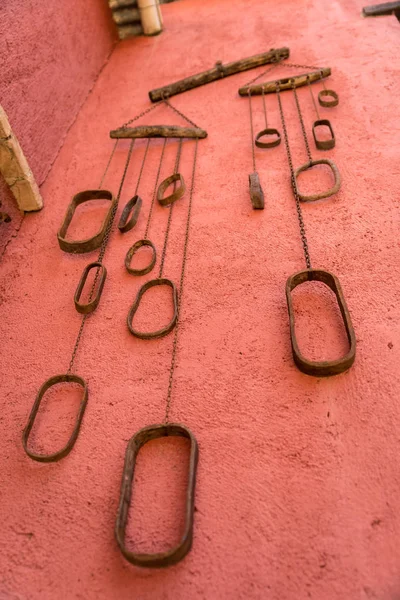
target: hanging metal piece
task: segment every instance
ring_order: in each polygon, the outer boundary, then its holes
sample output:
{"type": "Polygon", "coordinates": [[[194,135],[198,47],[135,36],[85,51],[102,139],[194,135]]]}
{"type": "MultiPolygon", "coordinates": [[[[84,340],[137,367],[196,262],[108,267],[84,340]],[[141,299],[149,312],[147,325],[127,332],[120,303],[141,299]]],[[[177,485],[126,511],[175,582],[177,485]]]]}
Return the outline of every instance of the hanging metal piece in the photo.
{"type": "Polygon", "coordinates": [[[41,387],[31,410],[26,427],[23,432],[22,437],[23,448],[28,456],[32,459],[41,462],[56,462],[69,454],[75,443],[80,429],[88,398],[88,392],[87,385],[84,379],[76,375],[70,374],[64,374],[51,377],[41,387]],[[60,383],[76,383],[82,387],[83,393],[74,427],[71,435],[66,445],[60,451],[50,454],[39,454],[29,450],[28,445],[29,436],[33,426],[43,397],[47,390],[53,386],[60,383]]]}
{"type": "Polygon", "coordinates": [[[337,93],[335,91],[327,89],[326,89],[319,91],[318,97],[318,101],[321,106],[326,107],[333,107],[337,106],[339,102],[339,98],[337,93]],[[326,97],[333,98],[332,100],[326,100],[323,98],[328,98],[326,97]]]}
{"type": "Polygon", "coordinates": [[[259,173],[255,172],[249,175],[249,184],[250,196],[253,208],[254,209],[264,209],[264,195],[261,186],[258,174],[259,173]]]}
{"type": "Polygon", "coordinates": [[[124,208],[119,221],[118,227],[121,232],[124,233],[129,231],[136,225],[142,205],[142,199],[139,195],[134,195],[128,202],[124,208]],[[131,212],[132,213],[130,218],[128,222],[128,218],[131,212]]]}
{"type": "Polygon", "coordinates": [[[154,279],[147,282],[141,287],[133,304],[128,314],[127,321],[128,329],[132,335],[141,339],[157,339],[163,337],[172,331],[172,330],[176,324],[178,315],[178,294],[176,286],[171,280],[164,278],[157,278],[159,279],[154,279]],[[159,286],[164,285],[172,288],[173,314],[172,318],[168,325],[153,332],[140,332],[132,327],[132,321],[139,307],[142,298],[146,291],[152,287],[159,286]]]}
{"type": "MultiPolygon", "coordinates": [[[[75,309],[82,314],[89,314],[97,308],[103,289],[107,275],[107,271],[104,265],[100,262],[93,262],[86,266],[83,272],[74,296],[75,309]],[[96,268],[100,274],[100,279],[95,297],[93,298],[91,293],[90,299],[88,303],[81,303],[80,298],[89,273],[94,268],[96,268]]],[[[98,275],[96,279],[97,282],[98,275]]]]}
{"type": "Polygon", "coordinates": [[[330,272],[316,269],[308,269],[295,274],[288,278],[286,285],[286,294],[290,325],[290,331],[292,350],[294,360],[297,366],[303,373],[317,377],[323,377],[335,375],[343,372],[349,369],[354,362],[356,350],[356,339],[351,319],[338,278],[330,272]],[[295,329],[295,317],[291,294],[294,288],[307,281],[318,281],[323,283],[331,289],[336,297],[342,317],[349,344],[349,350],[346,355],[339,359],[331,361],[313,361],[306,359],[301,353],[297,341],[295,329]]]}
{"type": "Polygon", "coordinates": [[[85,253],[99,248],[103,240],[115,206],[116,206],[117,200],[109,190],[87,190],[79,193],[74,196],[68,208],[63,222],[57,234],[59,244],[61,249],[66,252],[73,253],[85,253]],[[90,238],[82,240],[70,240],[64,239],[77,207],[81,204],[85,202],[98,199],[110,201],[110,207],[104,219],[103,223],[99,232],[90,238]]]}
{"type": "Polygon", "coordinates": [[[257,134],[255,140],[255,145],[259,148],[270,148],[278,146],[281,142],[281,136],[278,130],[274,128],[268,128],[264,129],[257,134]],[[265,136],[277,136],[274,140],[267,142],[259,141],[265,136]]]}
{"type": "Polygon", "coordinates": [[[314,139],[317,149],[324,150],[331,149],[335,147],[335,137],[332,126],[329,120],[325,119],[319,119],[314,122],[312,130],[314,139]],[[318,140],[316,133],[316,129],[321,126],[325,126],[329,128],[331,135],[331,139],[325,140],[318,140]]]}
{"type": "Polygon", "coordinates": [[[137,566],[155,568],[171,566],[182,560],[191,549],[193,536],[194,507],[195,495],[196,475],[198,459],[198,444],[192,432],[186,427],[180,424],[170,423],[159,425],[153,425],[139,430],[129,441],[126,452],[121,486],[120,497],[115,527],[115,534],[118,545],[124,557],[132,564],[137,566]],[[128,550],[125,545],[126,529],[132,492],[132,485],[137,458],[140,448],[150,441],[159,438],[172,436],[186,437],[190,442],[189,471],[185,507],[185,523],[183,535],[177,546],[165,552],[157,553],[136,553],[128,550]]]}
{"type": "Polygon", "coordinates": [[[185,192],[186,188],[185,182],[183,176],[179,173],[175,173],[164,180],[160,185],[157,192],[157,199],[160,205],[164,206],[168,206],[172,204],[183,196],[185,192]],[[178,188],[174,190],[174,192],[168,196],[164,198],[163,195],[168,187],[174,182],[181,182],[178,188]]]}
{"type": "Polygon", "coordinates": [[[125,266],[128,272],[133,275],[140,276],[144,275],[150,272],[153,268],[156,262],[156,249],[154,245],[150,240],[146,239],[141,239],[136,242],[128,251],[125,258],[125,266]],[[133,269],[130,265],[131,261],[136,252],[143,246],[149,246],[152,250],[152,257],[149,265],[141,269],[133,269]]]}
{"type": "Polygon", "coordinates": [[[317,160],[312,160],[298,168],[294,172],[295,183],[298,196],[301,201],[306,202],[314,201],[332,196],[340,190],[341,181],[340,174],[337,167],[334,162],[328,159],[321,159],[317,160]],[[334,186],[325,192],[314,194],[309,195],[301,194],[299,190],[297,182],[297,178],[300,173],[309,169],[320,164],[329,166],[334,176],[334,186]]]}

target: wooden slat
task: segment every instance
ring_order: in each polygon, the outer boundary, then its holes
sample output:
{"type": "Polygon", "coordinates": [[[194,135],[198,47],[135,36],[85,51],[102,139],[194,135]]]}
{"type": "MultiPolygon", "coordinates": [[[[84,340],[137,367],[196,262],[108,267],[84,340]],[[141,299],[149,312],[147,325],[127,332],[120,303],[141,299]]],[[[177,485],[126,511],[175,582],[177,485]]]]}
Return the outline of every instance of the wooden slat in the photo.
{"type": "Polygon", "coordinates": [[[175,126],[159,125],[154,126],[140,126],[133,128],[126,127],[110,131],[110,137],[116,139],[123,138],[127,138],[131,139],[136,138],[152,138],[156,137],[167,138],[207,138],[207,132],[199,128],[188,128],[175,126]]]}
{"type": "Polygon", "coordinates": [[[292,88],[292,83],[293,79],[296,88],[306,85],[309,77],[310,83],[321,81],[322,78],[325,78],[331,75],[331,68],[324,68],[317,71],[294,76],[284,78],[259,84],[258,85],[246,86],[239,89],[239,95],[246,96],[251,92],[251,95],[261,95],[263,91],[266,93],[271,93],[275,92],[278,83],[281,91],[287,90],[292,88]]]}

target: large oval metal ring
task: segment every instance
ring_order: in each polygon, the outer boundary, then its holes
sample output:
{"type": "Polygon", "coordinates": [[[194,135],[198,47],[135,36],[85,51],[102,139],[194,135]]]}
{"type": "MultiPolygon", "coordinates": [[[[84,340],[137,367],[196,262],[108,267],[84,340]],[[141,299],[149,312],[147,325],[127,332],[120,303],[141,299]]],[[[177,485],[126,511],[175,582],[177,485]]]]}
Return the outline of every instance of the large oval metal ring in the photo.
{"type": "Polygon", "coordinates": [[[70,453],[77,439],[86,407],[88,398],[88,391],[87,384],[83,378],[73,374],[63,374],[49,378],[41,387],[33,405],[27,424],[23,431],[22,438],[23,447],[27,455],[32,459],[41,462],[56,462],[70,453]],[[60,451],[50,454],[39,454],[31,451],[28,447],[28,442],[31,431],[42,400],[44,395],[49,388],[59,383],[66,383],[77,383],[82,387],[83,393],[74,427],[71,435],[66,445],[60,451]]]}
{"type": "Polygon", "coordinates": [[[321,159],[308,162],[295,170],[294,174],[295,178],[296,186],[297,193],[301,201],[306,202],[314,201],[332,196],[339,191],[341,183],[340,173],[337,167],[334,162],[328,159],[321,159]],[[309,169],[319,164],[323,164],[328,165],[331,169],[334,176],[334,186],[325,192],[320,193],[312,195],[305,195],[300,193],[298,187],[297,182],[297,178],[300,173],[309,169]]]}
{"type": "Polygon", "coordinates": [[[274,128],[266,128],[258,133],[255,139],[255,145],[260,148],[270,148],[278,146],[281,142],[281,136],[278,130],[274,128]],[[273,134],[278,138],[270,142],[263,142],[259,140],[265,136],[272,136],[273,134]]]}
{"type": "Polygon", "coordinates": [[[119,221],[118,227],[121,232],[124,233],[131,230],[136,224],[138,219],[142,204],[142,200],[140,196],[136,195],[130,199],[124,208],[119,221]],[[128,222],[128,217],[132,210],[131,216],[128,222]]]}
{"type": "Polygon", "coordinates": [[[131,274],[138,276],[144,275],[150,272],[153,268],[156,262],[156,249],[154,245],[151,241],[146,239],[142,239],[137,241],[128,251],[125,258],[125,266],[128,272],[131,274]],[[152,258],[148,266],[142,269],[133,269],[130,264],[134,255],[141,246],[148,246],[152,248],[152,258]]]}
{"type": "Polygon", "coordinates": [[[186,188],[185,183],[183,177],[180,173],[175,173],[163,181],[160,185],[157,192],[157,199],[161,206],[168,206],[170,205],[179,199],[184,195],[186,188]],[[163,195],[168,187],[173,183],[179,181],[181,185],[171,194],[163,199],[163,195]]]}
{"type": "Polygon", "coordinates": [[[173,329],[176,323],[178,315],[178,294],[176,286],[171,280],[164,278],[158,278],[147,282],[141,287],[127,317],[127,322],[128,328],[131,334],[141,339],[157,339],[165,336],[173,329]],[[140,332],[132,327],[132,322],[133,318],[139,307],[142,298],[145,292],[152,287],[164,285],[171,287],[172,291],[173,309],[173,315],[169,324],[162,328],[153,332],[140,332]]]}
{"type": "Polygon", "coordinates": [[[356,351],[356,339],[351,319],[338,278],[330,272],[317,269],[307,269],[289,277],[286,284],[286,293],[290,325],[290,332],[293,357],[296,365],[303,373],[317,377],[323,377],[335,375],[343,372],[349,369],[354,362],[356,351]],[[291,294],[294,288],[307,281],[318,281],[323,283],[331,289],[335,295],[341,313],[349,344],[349,350],[343,357],[335,360],[327,361],[314,361],[306,359],[300,351],[296,336],[295,325],[295,317],[291,294]]]}
{"type": "Polygon", "coordinates": [[[198,446],[195,437],[188,428],[180,424],[170,423],[159,425],[153,425],[139,430],[130,440],[126,450],[119,503],[115,527],[115,534],[118,545],[124,557],[132,564],[143,567],[166,567],[177,563],[184,558],[192,547],[196,474],[198,458],[198,446]],[[138,454],[142,446],[152,440],[162,437],[170,437],[172,436],[181,436],[189,439],[190,445],[189,467],[185,506],[185,523],[183,533],[178,544],[167,552],[151,553],[139,553],[128,550],[125,542],[129,508],[134,480],[134,473],[138,454]]]}
{"type": "Polygon", "coordinates": [[[313,135],[314,139],[317,149],[324,150],[331,149],[335,147],[335,137],[332,126],[329,120],[325,119],[320,119],[315,121],[312,128],[313,135]],[[329,128],[331,136],[331,139],[325,140],[320,140],[317,138],[316,129],[321,126],[325,126],[329,128]]]}
{"type": "Polygon", "coordinates": [[[318,95],[318,100],[320,105],[324,107],[332,107],[337,106],[339,102],[339,98],[337,93],[335,91],[326,89],[325,90],[321,90],[318,95]],[[324,100],[324,97],[330,97],[334,99],[332,100],[324,100]]]}
{"type": "Polygon", "coordinates": [[[74,300],[76,310],[82,314],[89,314],[97,308],[103,289],[107,275],[107,271],[104,265],[100,262],[93,262],[86,266],[83,272],[75,293],[74,300]],[[85,303],[80,302],[81,295],[90,271],[95,268],[98,269],[100,273],[96,278],[100,277],[100,279],[96,293],[94,298],[85,303]]]}

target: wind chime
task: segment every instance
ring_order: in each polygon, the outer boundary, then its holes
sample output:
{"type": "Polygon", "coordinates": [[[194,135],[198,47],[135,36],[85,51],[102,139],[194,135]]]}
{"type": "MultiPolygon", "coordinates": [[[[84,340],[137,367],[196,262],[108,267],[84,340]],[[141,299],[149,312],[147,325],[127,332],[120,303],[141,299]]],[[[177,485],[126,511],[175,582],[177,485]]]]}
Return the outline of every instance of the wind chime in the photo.
{"type": "MultiPolygon", "coordinates": [[[[286,286],[286,293],[289,317],[292,352],[295,363],[302,372],[318,377],[334,375],[348,370],[355,360],[356,340],[350,316],[338,278],[328,271],[312,268],[301,205],[301,202],[311,202],[332,196],[340,189],[341,181],[338,168],[331,159],[313,159],[309,144],[298,95],[297,88],[307,85],[311,95],[317,118],[313,125],[313,136],[318,150],[329,150],[335,146],[335,137],[329,119],[321,119],[310,84],[322,81],[331,74],[330,68],[320,69],[315,67],[316,71],[255,85],[250,85],[264,73],[239,90],[240,96],[248,96],[250,108],[250,127],[251,131],[254,173],[250,177],[250,192],[253,208],[264,208],[259,199],[262,192],[255,166],[254,146],[270,148],[271,144],[260,146],[259,141],[263,136],[274,134],[276,137],[274,146],[280,143],[280,135],[267,127],[254,138],[251,102],[252,95],[262,95],[265,108],[265,94],[274,93],[277,97],[290,171],[291,183],[295,201],[306,265],[306,269],[289,277],[286,286]],[[329,287],[336,296],[346,332],[349,345],[348,352],[340,359],[329,361],[312,361],[305,358],[300,351],[295,332],[295,319],[291,293],[295,287],[307,281],[320,281],[329,287]],[[287,129],[287,125],[280,95],[283,90],[292,90],[308,158],[307,163],[295,169],[293,164],[287,129]],[[299,174],[317,165],[325,165],[330,168],[334,179],[333,186],[328,190],[315,194],[301,194],[297,181],[299,174]],[[322,140],[318,138],[317,129],[321,126],[327,126],[330,132],[330,139],[322,140]]],[[[324,82],[323,89],[319,92],[318,99],[320,106],[327,108],[336,106],[339,101],[337,92],[326,89],[324,82]]],[[[291,65],[280,62],[284,66],[290,67],[311,68],[300,65],[291,65]]]]}

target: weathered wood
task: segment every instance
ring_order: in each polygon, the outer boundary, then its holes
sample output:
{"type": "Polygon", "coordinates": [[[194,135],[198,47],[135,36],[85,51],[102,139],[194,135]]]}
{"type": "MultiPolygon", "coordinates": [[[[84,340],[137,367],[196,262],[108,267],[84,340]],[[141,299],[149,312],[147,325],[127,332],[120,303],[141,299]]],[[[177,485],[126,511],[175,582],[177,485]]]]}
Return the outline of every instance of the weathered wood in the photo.
{"type": "Polygon", "coordinates": [[[140,13],[138,8],[133,8],[128,8],[116,11],[112,14],[114,22],[118,25],[122,25],[136,23],[141,23],[140,13]]]}
{"type": "Polygon", "coordinates": [[[389,15],[394,13],[396,14],[400,9],[400,0],[395,2],[390,2],[374,5],[367,6],[362,9],[363,16],[367,17],[370,16],[376,16],[389,15]]]}
{"type": "Polygon", "coordinates": [[[11,190],[17,202],[19,209],[25,211],[33,211],[40,210],[43,206],[43,201],[31,170],[17,139],[13,133],[4,109],[0,105],[0,170],[11,190]]]}
{"type": "Polygon", "coordinates": [[[143,34],[143,28],[141,22],[139,23],[127,25],[123,25],[118,27],[118,35],[120,40],[122,40],[143,34]]]}
{"type": "Polygon", "coordinates": [[[289,58],[289,48],[284,47],[277,49],[272,49],[268,52],[260,54],[224,65],[220,62],[217,62],[215,67],[209,70],[199,74],[191,76],[166,86],[149,91],[150,100],[155,103],[165,97],[170,97],[228,76],[254,68],[263,65],[274,62],[278,60],[289,58]]]}
{"type": "Polygon", "coordinates": [[[121,8],[130,7],[136,7],[137,5],[137,0],[109,0],[109,7],[113,10],[117,10],[121,8]]]}
{"type": "Polygon", "coordinates": [[[133,128],[126,127],[110,131],[110,138],[116,139],[125,138],[133,139],[134,138],[184,138],[207,138],[207,132],[199,128],[189,128],[176,126],[158,125],[152,126],[140,126],[133,128]]]}
{"type": "Polygon", "coordinates": [[[331,75],[331,68],[323,68],[323,69],[316,71],[299,75],[288,77],[251,86],[246,86],[239,89],[239,95],[244,96],[248,96],[250,90],[251,95],[261,95],[263,91],[266,93],[271,93],[275,92],[278,83],[281,91],[292,89],[292,81],[294,80],[295,88],[307,85],[308,77],[311,84],[331,75]]]}

